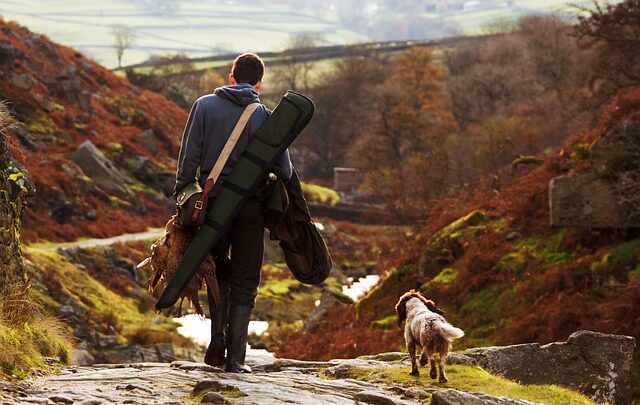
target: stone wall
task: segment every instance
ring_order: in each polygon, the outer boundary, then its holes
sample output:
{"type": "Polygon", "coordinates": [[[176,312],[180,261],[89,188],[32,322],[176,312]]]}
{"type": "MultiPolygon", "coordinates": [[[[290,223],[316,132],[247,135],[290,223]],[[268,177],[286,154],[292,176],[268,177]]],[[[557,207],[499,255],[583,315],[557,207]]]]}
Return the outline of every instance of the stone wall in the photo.
{"type": "Polygon", "coordinates": [[[357,169],[353,168],[335,167],[334,170],[334,183],[333,187],[336,191],[344,193],[353,193],[357,191],[362,182],[362,173],[357,169]]]}

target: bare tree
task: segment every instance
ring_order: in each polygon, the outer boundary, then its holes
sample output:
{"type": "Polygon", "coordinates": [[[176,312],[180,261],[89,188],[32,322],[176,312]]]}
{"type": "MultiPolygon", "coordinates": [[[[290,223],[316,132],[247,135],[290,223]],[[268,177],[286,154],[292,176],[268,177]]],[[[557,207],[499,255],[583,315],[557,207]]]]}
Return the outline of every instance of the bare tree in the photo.
{"type": "Polygon", "coordinates": [[[314,64],[309,59],[309,51],[316,46],[320,41],[319,36],[308,33],[301,34],[293,34],[286,43],[283,59],[283,65],[276,70],[276,81],[283,87],[304,92],[308,91],[311,85],[310,80],[310,74],[314,64]]]}
{"type": "Polygon", "coordinates": [[[111,31],[114,37],[114,43],[116,51],[118,62],[118,67],[121,68],[122,66],[122,58],[124,51],[130,48],[133,44],[135,40],[135,35],[133,31],[128,27],[123,25],[113,25],[111,31]]]}

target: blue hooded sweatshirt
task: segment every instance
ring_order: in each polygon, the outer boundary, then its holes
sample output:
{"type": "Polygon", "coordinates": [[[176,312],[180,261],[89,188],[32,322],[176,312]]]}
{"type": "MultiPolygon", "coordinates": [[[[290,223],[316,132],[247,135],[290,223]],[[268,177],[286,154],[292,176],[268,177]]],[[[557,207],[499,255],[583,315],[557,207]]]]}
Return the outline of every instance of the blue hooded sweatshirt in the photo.
{"type": "MultiPolygon", "coordinates": [[[[248,104],[260,102],[258,91],[249,84],[238,84],[217,88],[213,94],[206,95],[198,99],[193,105],[184,131],[179,155],[174,196],[188,184],[195,179],[199,168],[199,181],[202,186],[206,180],[244,109],[248,104]]],[[[211,197],[215,196],[246,148],[251,138],[271,113],[264,105],[260,105],[253,113],[223,169],[219,178],[210,194],[211,197]]],[[[292,166],[288,150],[282,154],[278,164],[279,174],[284,180],[288,180],[292,173],[292,166]]]]}

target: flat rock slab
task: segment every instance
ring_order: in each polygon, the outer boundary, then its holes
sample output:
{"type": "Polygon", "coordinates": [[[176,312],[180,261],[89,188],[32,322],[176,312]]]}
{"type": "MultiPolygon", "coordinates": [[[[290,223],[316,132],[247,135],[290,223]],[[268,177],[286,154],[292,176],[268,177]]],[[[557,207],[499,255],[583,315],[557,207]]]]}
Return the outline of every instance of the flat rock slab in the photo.
{"type": "Polygon", "coordinates": [[[262,405],[287,403],[292,404],[380,404],[403,405],[415,404],[420,402],[404,399],[402,394],[383,390],[372,384],[352,379],[328,380],[306,371],[328,363],[285,361],[272,372],[257,371],[252,374],[230,374],[199,363],[178,362],[172,363],[139,363],[116,365],[100,365],[67,369],[62,375],[34,378],[22,386],[20,392],[28,397],[16,397],[12,403],[35,403],[52,404],[56,403],[79,404],[182,404],[192,394],[206,396],[205,403],[215,403],[258,404],[262,405]]]}
{"type": "Polygon", "coordinates": [[[291,370],[285,370],[280,372],[266,373],[257,373],[250,375],[226,374],[219,374],[215,385],[224,396],[224,392],[232,391],[246,395],[233,398],[234,403],[263,405],[288,403],[293,404],[355,404],[357,400],[361,403],[386,403],[402,405],[415,403],[405,401],[391,393],[387,393],[372,384],[351,379],[337,380],[329,380],[320,378],[316,376],[291,370]],[[360,396],[365,394],[370,398],[378,397],[378,402],[364,402],[360,396]]]}

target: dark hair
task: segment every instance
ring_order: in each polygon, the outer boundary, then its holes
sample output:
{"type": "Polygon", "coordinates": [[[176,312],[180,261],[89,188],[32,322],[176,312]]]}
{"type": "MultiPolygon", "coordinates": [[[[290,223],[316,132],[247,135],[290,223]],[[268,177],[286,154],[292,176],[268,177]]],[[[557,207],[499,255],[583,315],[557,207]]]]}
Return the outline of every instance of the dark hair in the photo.
{"type": "Polygon", "coordinates": [[[234,60],[231,73],[232,73],[235,79],[236,83],[246,83],[254,85],[261,81],[263,77],[265,69],[264,61],[255,53],[245,53],[240,55],[234,60]]]}

